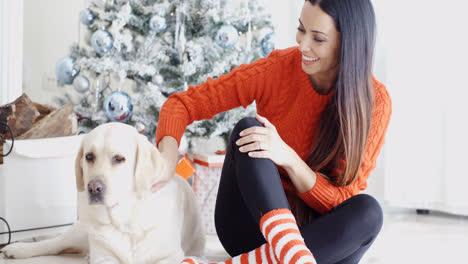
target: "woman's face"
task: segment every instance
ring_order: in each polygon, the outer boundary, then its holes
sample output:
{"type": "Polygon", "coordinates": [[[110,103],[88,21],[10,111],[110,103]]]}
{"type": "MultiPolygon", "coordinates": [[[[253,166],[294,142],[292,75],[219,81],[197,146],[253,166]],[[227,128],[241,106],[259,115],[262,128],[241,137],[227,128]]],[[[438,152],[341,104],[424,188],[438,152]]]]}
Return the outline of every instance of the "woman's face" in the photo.
{"type": "Polygon", "coordinates": [[[302,54],[302,67],[305,73],[312,76],[325,74],[327,75],[332,74],[327,78],[335,78],[339,68],[340,48],[340,33],[335,29],[335,24],[331,16],[326,13],[317,5],[313,5],[309,1],[305,1],[300,17],[298,30],[296,36],[296,40],[299,45],[299,49],[302,54]]]}

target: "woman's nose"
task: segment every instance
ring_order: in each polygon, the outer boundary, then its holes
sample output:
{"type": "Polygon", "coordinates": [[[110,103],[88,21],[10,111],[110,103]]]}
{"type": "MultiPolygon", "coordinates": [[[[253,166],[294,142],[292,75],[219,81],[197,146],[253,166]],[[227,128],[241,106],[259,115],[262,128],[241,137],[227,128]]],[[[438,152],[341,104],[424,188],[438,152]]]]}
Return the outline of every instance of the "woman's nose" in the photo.
{"type": "Polygon", "coordinates": [[[299,50],[302,52],[309,52],[311,49],[310,44],[309,42],[305,40],[301,40],[299,43],[299,50]]]}

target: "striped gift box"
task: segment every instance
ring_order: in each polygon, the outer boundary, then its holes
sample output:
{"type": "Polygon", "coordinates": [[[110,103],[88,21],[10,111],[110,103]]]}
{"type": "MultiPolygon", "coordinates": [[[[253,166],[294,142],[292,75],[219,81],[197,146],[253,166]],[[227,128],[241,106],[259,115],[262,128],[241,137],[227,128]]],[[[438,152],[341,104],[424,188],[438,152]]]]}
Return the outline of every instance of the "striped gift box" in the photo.
{"type": "Polygon", "coordinates": [[[220,177],[225,156],[225,152],[218,152],[211,154],[207,154],[193,153],[193,161],[195,168],[193,183],[193,187],[195,194],[199,200],[201,207],[203,220],[205,225],[205,229],[208,234],[216,234],[214,222],[214,212],[220,177]]]}

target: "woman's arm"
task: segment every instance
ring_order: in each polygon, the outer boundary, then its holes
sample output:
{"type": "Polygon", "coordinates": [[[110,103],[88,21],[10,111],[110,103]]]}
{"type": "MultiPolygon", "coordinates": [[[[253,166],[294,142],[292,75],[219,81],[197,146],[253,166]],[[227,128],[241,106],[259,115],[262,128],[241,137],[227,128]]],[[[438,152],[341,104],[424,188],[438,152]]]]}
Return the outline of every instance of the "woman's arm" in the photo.
{"type": "Polygon", "coordinates": [[[283,166],[289,177],[296,189],[299,193],[303,193],[308,191],[312,189],[316,183],[317,175],[300,157],[295,151],[292,151],[294,154],[293,162],[289,165],[283,166]]]}
{"type": "Polygon", "coordinates": [[[152,190],[156,191],[163,186],[171,177],[174,173],[178,160],[178,146],[187,126],[197,120],[212,119],[214,115],[241,106],[246,107],[259,97],[260,95],[269,96],[265,91],[274,81],[266,76],[273,75],[272,71],[277,68],[271,66],[275,51],[269,57],[260,59],[250,64],[242,65],[228,74],[222,75],[218,78],[214,80],[210,78],[204,83],[194,86],[190,86],[188,90],[183,92],[172,94],[166,101],[161,108],[158,121],[156,135],[156,145],[159,150],[164,161],[167,165],[167,171],[160,182],[153,186],[152,190]]]}
{"type": "Polygon", "coordinates": [[[162,180],[152,186],[152,192],[155,192],[165,185],[166,182],[174,175],[175,169],[177,165],[178,159],[178,145],[177,141],[174,137],[170,136],[164,136],[160,141],[157,147],[161,154],[163,160],[165,161],[167,170],[164,173],[162,180]]]}
{"type": "Polygon", "coordinates": [[[166,161],[169,166],[170,171],[175,171],[178,159],[178,144],[176,139],[171,136],[165,136],[159,143],[158,148],[162,156],[166,161]]]}
{"type": "Polygon", "coordinates": [[[389,123],[392,110],[390,97],[384,85],[374,81],[374,85],[376,88],[376,104],[373,113],[371,128],[362,163],[355,181],[350,185],[343,187],[336,187],[319,174],[315,172],[300,158],[294,158],[295,162],[291,162],[292,165],[283,167],[288,173],[291,180],[296,188],[298,196],[307,203],[310,207],[323,214],[327,212],[347,199],[357,194],[367,187],[367,180],[371,172],[376,166],[376,161],[384,143],[386,131],[389,123]]]}
{"type": "Polygon", "coordinates": [[[171,136],[177,140],[178,144],[185,131],[187,126],[198,120],[212,119],[215,115],[235,108],[241,106],[245,108],[255,100],[259,99],[261,94],[264,98],[270,96],[269,92],[267,91],[274,81],[269,77],[277,67],[271,67],[272,55],[270,57],[260,59],[250,64],[242,65],[229,73],[221,76],[216,79],[208,78],[206,82],[195,86],[189,86],[188,90],[183,92],[172,94],[163,105],[160,112],[156,135],[156,144],[159,145],[160,140],[165,136],[171,136]]]}
{"type": "Polygon", "coordinates": [[[156,134],[156,145],[159,145],[159,141],[165,136],[171,136],[177,140],[179,145],[187,126],[199,120],[213,119],[215,115],[241,106],[245,108],[255,101],[258,107],[270,103],[270,100],[278,100],[277,97],[280,91],[285,89],[279,87],[282,83],[283,78],[289,74],[291,66],[297,65],[298,53],[297,46],[282,50],[275,50],[270,53],[268,57],[259,59],[254,62],[247,64],[242,64],[237,68],[233,69],[230,73],[224,74],[215,79],[209,78],[205,82],[195,86],[189,86],[188,90],[183,92],[171,94],[162,106],[160,111],[156,134]]]}

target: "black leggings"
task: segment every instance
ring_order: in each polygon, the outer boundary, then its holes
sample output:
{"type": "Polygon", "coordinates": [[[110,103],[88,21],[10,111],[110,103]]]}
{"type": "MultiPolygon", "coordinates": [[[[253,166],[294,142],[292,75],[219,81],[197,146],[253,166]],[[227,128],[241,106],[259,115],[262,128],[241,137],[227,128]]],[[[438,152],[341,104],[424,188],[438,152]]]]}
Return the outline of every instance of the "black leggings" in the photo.
{"type": "MultiPolygon", "coordinates": [[[[233,257],[253,250],[266,242],[259,228],[260,219],[262,215],[274,209],[289,208],[289,204],[284,191],[276,165],[269,159],[251,158],[245,153],[240,152],[235,142],[240,138],[239,132],[251,126],[264,126],[254,118],[248,117],[238,121],[231,135],[221,176],[215,211],[215,223],[217,234],[225,250],[233,257]]],[[[374,241],[382,226],[383,220],[382,210],[378,202],[371,196],[364,194],[360,194],[350,198],[327,213],[300,227],[300,231],[308,248],[309,248],[319,264],[337,263],[344,264],[358,263],[361,258],[374,241]]]]}

